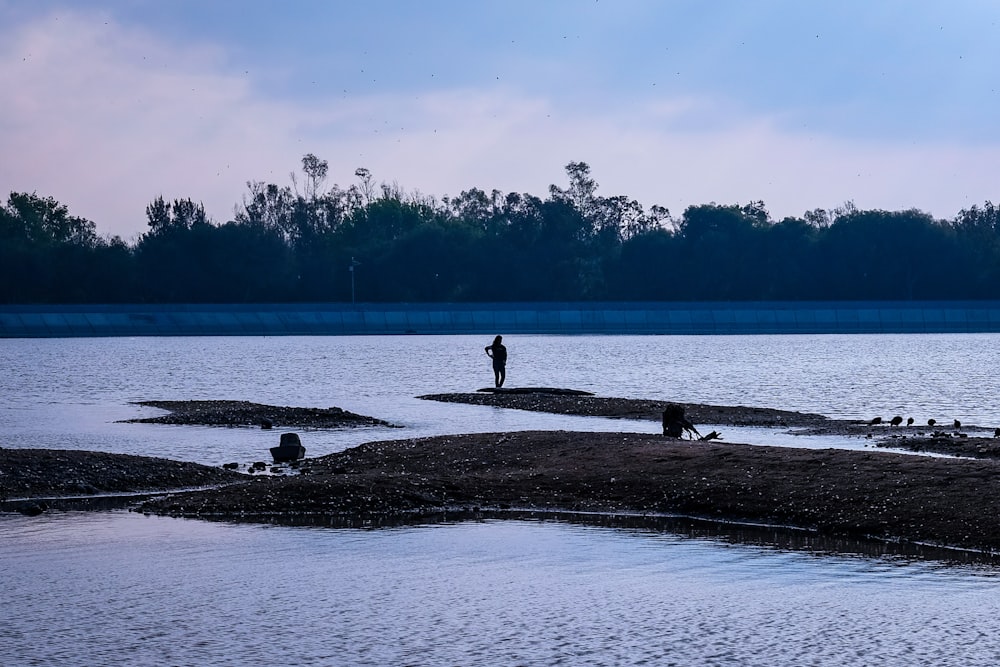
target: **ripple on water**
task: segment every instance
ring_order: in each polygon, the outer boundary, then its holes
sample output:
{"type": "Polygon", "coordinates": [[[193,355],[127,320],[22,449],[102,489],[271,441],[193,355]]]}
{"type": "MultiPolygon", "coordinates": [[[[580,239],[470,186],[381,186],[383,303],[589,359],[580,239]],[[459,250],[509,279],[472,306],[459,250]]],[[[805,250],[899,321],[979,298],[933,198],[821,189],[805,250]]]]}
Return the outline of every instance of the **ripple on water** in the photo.
{"type": "MultiPolygon", "coordinates": [[[[4,665],[179,664],[463,664],[994,665],[1000,652],[994,620],[1000,616],[997,575],[992,568],[875,555],[833,556],[819,540],[794,550],[775,538],[744,544],[698,530],[677,533],[546,521],[487,522],[382,530],[318,529],[229,525],[112,513],[0,516],[0,642],[4,665]]],[[[338,407],[400,423],[405,429],[304,432],[310,457],[373,439],[536,428],[657,429],[654,423],[624,423],[418,401],[416,395],[470,390],[490,382],[492,375],[478,336],[401,337],[175,338],[39,340],[0,340],[0,426],[11,445],[90,449],[218,463],[259,459],[278,435],[251,429],[195,429],[115,422],[142,413],[131,401],[158,399],[238,399],[278,405],[338,407]]],[[[995,363],[998,335],[840,336],[504,336],[511,354],[508,379],[517,386],[567,386],[613,396],[792,409],[853,419],[892,414],[987,425],[1000,424],[995,363]]],[[[756,439],[754,432],[720,427],[727,442],[756,439]]]]}
{"type": "Polygon", "coordinates": [[[985,664],[1000,648],[991,627],[1000,609],[995,569],[887,559],[835,556],[636,529],[614,529],[549,521],[496,521],[374,530],[260,527],[160,518],[114,513],[51,515],[40,522],[21,517],[0,517],[0,565],[5,573],[5,604],[0,612],[0,639],[14,664],[110,664],[127,653],[133,664],[252,664],[276,658],[295,664],[498,664],[661,664],[670,660],[683,664],[897,664],[906,658],[943,664],[985,664]]]}

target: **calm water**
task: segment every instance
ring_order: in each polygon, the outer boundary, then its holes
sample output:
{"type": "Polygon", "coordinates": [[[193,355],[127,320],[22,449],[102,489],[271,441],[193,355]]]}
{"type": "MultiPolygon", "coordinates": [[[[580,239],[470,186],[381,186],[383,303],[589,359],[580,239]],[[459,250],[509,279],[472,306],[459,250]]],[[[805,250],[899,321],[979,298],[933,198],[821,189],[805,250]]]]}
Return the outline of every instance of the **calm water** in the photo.
{"type": "MultiPolygon", "coordinates": [[[[196,665],[261,664],[370,665],[616,664],[741,665],[996,664],[1000,658],[1000,569],[872,556],[846,556],[672,532],[587,526],[554,521],[496,521],[371,530],[245,526],[151,517],[115,512],[53,513],[34,518],[0,514],[0,665],[196,665]]],[[[337,406],[389,420],[403,428],[299,433],[312,456],[372,439],[456,432],[556,428],[657,431],[656,424],[562,417],[417,401],[417,394],[471,390],[492,383],[489,361],[481,349],[492,337],[443,337],[0,340],[0,426],[4,446],[80,448],[153,455],[211,463],[262,459],[278,435],[251,429],[210,429],[115,423],[121,419],[157,413],[129,402],[153,399],[237,399],[296,406],[337,406]]],[[[915,336],[594,337],[510,336],[509,384],[587,388],[600,395],[777,407],[851,418],[898,414],[991,426],[1000,424],[995,369],[1000,335],[927,335],[915,336]]],[[[725,427],[726,440],[863,447],[864,442],[830,441],[725,427]]]]}
{"type": "MultiPolygon", "coordinates": [[[[320,455],[370,440],[461,432],[554,429],[659,431],[656,423],[565,417],[416,400],[416,395],[473,390],[493,384],[490,363],[482,348],[492,337],[454,336],[401,336],[397,337],[177,338],[0,340],[0,428],[9,446],[72,448],[153,455],[215,464],[264,458],[278,435],[258,430],[180,427],[114,423],[125,419],[161,413],[131,404],[141,400],[236,399],[279,405],[337,407],[381,418],[404,428],[301,433],[309,455],[320,455]]],[[[694,336],[509,336],[508,386],[558,386],[589,390],[599,395],[783,408],[846,418],[913,416],[922,424],[930,417],[992,428],[1000,423],[1000,334],[963,335],[694,336]]],[[[726,440],[783,444],[791,440],[769,431],[764,434],[721,427],[726,440]]],[[[860,446],[865,443],[816,440],[820,445],[860,446]]]]}

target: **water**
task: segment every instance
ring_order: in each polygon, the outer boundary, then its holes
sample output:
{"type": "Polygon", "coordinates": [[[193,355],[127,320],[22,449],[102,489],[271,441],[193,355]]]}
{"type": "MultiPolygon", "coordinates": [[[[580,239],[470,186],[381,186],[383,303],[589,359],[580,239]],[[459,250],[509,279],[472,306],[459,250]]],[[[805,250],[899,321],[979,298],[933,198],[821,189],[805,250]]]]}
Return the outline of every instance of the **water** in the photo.
{"type": "MultiPolygon", "coordinates": [[[[113,512],[0,515],[0,665],[389,665],[640,665],[742,665],[995,664],[1000,657],[1000,571],[989,566],[807,551],[701,535],[534,520],[494,521],[372,530],[250,526],[153,517],[113,512]]],[[[260,458],[278,435],[253,429],[215,429],[115,423],[121,419],[157,413],[129,402],[156,399],[237,399],[284,405],[339,407],[389,420],[403,428],[300,433],[311,456],[376,438],[531,428],[658,430],[656,423],[595,420],[418,401],[418,394],[471,390],[491,383],[490,363],[482,351],[490,336],[355,338],[217,338],[0,340],[0,422],[5,446],[65,447],[154,455],[215,464],[260,458]]],[[[510,385],[571,386],[601,395],[797,409],[852,419],[899,414],[989,426],[1000,422],[994,398],[997,335],[914,335],[900,336],[611,337],[508,336],[510,385]]],[[[817,446],[831,443],[778,433],[724,427],[726,440],[817,446]]]]}
{"type": "MultiPolygon", "coordinates": [[[[145,454],[213,464],[260,459],[278,436],[264,431],[114,423],[120,420],[162,413],[131,404],[142,400],[233,399],[279,405],[337,407],[381,418],[404,428],[309,432],[301,435],[310,456],[333,452],[370,440],[452,433],[544,429],[659,431],[656,423],[561,416],[417,400],[419,394],[471,391],[492,384],[491,365],[482,348],[492,337],[458,336],[297,337],[40,339],[0,340],[0,428],[10,446],[38,446],[145,454]]],[[[927,335],[647,336],[509,336],[509,386],[557,386],[588,390],[598,395],[782,408],[856,419],[898,414],[948,423],[955,418],[991,429],[1000,422],[997,334],[927,335]]],[[[728,441],[793,444],[785,435],[719,427],[728,441]]],[[[860,440],[795,438],[800,445],[864,447],[860,440]]]]}

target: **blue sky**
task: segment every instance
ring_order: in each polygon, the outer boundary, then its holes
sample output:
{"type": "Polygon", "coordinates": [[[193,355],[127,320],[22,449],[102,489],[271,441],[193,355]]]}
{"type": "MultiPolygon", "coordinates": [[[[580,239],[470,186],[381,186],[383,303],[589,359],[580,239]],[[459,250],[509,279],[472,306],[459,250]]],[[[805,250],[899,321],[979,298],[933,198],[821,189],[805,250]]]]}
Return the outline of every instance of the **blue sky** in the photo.
{"type": "Polygon", "coordinates": [[[647,206],[660,203],[678,217],[689,204],[764,201],[775,219],[853,201],[861,208],[918,209],[949,219],[963,208],[1000,197],[1000,41],[996,38],[1000,4],[988,0],[938,3],[895,0],[822,3],[797,0],[615,0],[284,2],[205,0],[0,0],[0,192],[34,191],[66,203],[72,212],[96,221],[100,233],[133,238],[145,229],[144,206],[156,196],[202,200],[215,221],[229,220],[250,179],[287,184],[302,155],[312,152],[330,163],[328,184],[351,185],[357,167],[369,168],[376,179],[439,198],[474,187],[545,195],[549,184],[565,185],[565,164],[585,160],[604,195],[627,195],[647,206]]]}

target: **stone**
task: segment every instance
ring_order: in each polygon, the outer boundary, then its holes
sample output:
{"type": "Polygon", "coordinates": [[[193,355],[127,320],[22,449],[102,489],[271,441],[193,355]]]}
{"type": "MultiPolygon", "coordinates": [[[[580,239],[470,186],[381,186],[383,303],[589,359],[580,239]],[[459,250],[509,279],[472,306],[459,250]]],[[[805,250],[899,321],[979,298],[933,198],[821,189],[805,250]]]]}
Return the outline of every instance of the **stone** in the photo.
{"type": "Polygon", "coordinates": [[[17,511],[26,516],[30,516],[31,517],[40,515],[48,510],[48,505],[43,501],[28,501],[21,504],[17,507],[17,511]]]}
{"type": "Polygon", "coordinates": [[[282,433],[280,439],[279,446],[270,448],[270,452],[273,458],[275,463],[294,462],[305,457],[305,449],[301,444],[298,434],[294,433],[282,433]]]}

